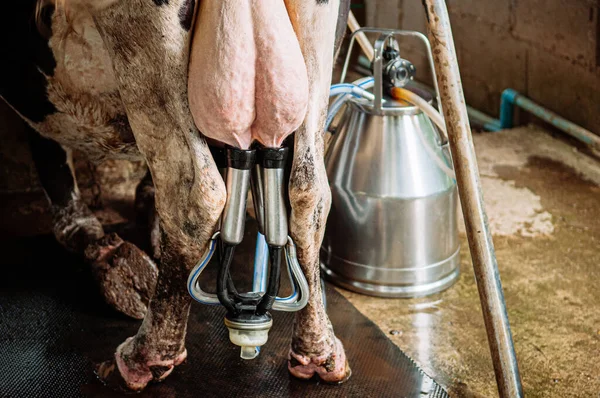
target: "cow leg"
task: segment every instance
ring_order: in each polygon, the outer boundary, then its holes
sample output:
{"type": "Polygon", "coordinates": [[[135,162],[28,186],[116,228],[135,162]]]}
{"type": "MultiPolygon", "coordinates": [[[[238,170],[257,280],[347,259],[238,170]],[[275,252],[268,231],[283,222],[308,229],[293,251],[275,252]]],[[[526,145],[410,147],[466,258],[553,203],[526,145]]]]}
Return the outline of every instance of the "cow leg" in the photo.
{"type": "Polygon", "coordinates": [[[28,137],[31,153],[40,181],[50,205],[50,210],[53,220],[53,232],[58,242],[68,250],[72,252],[81,254],[89,244],[105,235],[101,224],[81,198],[79,192],[72,168],[71,156],[57,142],[43,137],[29,126],[28,131],[28,137]]]}
{"type": "Polygon", "coordinates": [[[135,200],[136,218],[136,222],[139,227],[142,227],[147,235],[150,251],[154,259],[160,258],[160,231],[159,220],[155,204],[155,189],[149,169],[136,188],[135,200]]]}
{"type": "Polygon", "coordinates": [[[226,197],[225,187],[204,138],[197,131],[189,109],[187,94],[187,71],[191,23],[194,3],[188,0],[153,1],[148,0],[118,0],[109,8],[96,12],[94,18],[111,56],[119,90],[139,149],[146,160],[155,186],[155,202],[160,221],[160,250],[158,283],[146,316],[136,335],[129,338],[117,348],[113,361],[99,366],[98,374],[103,378],[121,377],[129,389],[141,390],[152,380],[163,380],[186,356],[184,341],[191,300],[186,288],[188,273],[201,257],[208,244],[224,205],[226,197]]]}
{"type": "Polygon", "coordinates": [[[122,240],[115,234],[105,236],[102,225],[81,198],[74,175],[70,153],[64,150],[57,142],[43,137],[31,128],[28,128],[28,137],[32,156],[41,183],[49,202],[53,221],[52,226],[54,235],[58,242],[68,250],[79,255],[84,255],[90,265],[103,297],[107,303],[117,310],[133,318],[140,319],[145,315],[150,296],[154,289],[157,274],[156,267],[150,258],[135,246],[122,240]],[[137,279],[133,280],[132,275],[136,275],[137,279]]]}
{"type": "Polygon", "coordinates": [[[319,263],[319,250],[323,237],[326,220],[330,207],[331,197],[324,164],[324,134],[323,129],[327,106],[334,51],[334,38],[339,5],[339,1],[334,0],[324,1],[286,0],[286,5],[302,50],[307,67],[309,82],[309,102],[305,120],[295,134],[294,155],[289,185],[289,195],[292,209],[290,223],[290,233],[297,246],[297,255],[309,283],[310,297],[307,306],[296,315],[288,367],[292,375],[305,379],[317,375],[325,382],[343,382],[350,376],[350,370],[342,344],[336,337],[322,302],[319,263]]]}

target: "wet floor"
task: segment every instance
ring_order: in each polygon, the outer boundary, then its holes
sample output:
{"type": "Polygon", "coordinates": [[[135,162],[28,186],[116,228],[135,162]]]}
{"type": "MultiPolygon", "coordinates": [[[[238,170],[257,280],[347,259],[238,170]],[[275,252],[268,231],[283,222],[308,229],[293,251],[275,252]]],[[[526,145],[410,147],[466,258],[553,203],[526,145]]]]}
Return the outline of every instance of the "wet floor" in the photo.
{"type": "MultiPolygon", "coordinates": [[[[493,230],[497,256],[525,393],[526,397],[596,397],[600,396],[600,239],[600,160],[594,160],[544,132],[533,128],[522,128],[494,134],[488,133],[476,134],[474,139],[480,165],[488,214],[493,230]]],[[[344,295],[362,312],[382,328],[395,343],[456,397],[489,397],[498,396],[466,238],[461,232],[461,278],[457,284],[445,292],[421,299],[397,300],[372,298],[344,291],[344,295]]]]}

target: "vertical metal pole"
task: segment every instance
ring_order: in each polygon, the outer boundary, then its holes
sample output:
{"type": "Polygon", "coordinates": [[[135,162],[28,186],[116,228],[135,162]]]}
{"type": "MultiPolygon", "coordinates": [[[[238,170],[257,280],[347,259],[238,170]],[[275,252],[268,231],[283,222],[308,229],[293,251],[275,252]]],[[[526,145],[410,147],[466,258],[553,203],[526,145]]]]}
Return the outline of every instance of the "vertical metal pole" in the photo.
{"type": "Polygon", "coordinates": [[[422,0],[425,6],[438,81],[453,159],[473,264],[479,294],[500,397],[523,397],[522,387],[515,353],[491,234],[485,210],[478,169],[469,123],[447,8],[444,0],[422,0]]]}

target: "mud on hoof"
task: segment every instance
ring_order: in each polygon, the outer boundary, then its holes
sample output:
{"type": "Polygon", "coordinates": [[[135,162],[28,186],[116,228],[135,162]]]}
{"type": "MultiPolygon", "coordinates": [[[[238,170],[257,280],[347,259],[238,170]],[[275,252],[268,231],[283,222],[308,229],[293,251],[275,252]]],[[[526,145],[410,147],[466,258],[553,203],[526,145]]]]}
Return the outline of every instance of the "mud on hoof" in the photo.
{"type": "Polygon", "coordinates": [[[301,379],[309,379],[317,377],[322,381],[326,383],[337,384],[341,384],[349,379],[351,375],[351,370],[345,354],[343,346],[340,340],[335,337],[335,342],[333,352],[328,355],[313,357],[298,354],[290,350],[288,361],[288,371],[295,377],[301,379]]]}
{"type": "Polygon", "coordinates": [[[99,365],[96,370],[96,374],[103,383],[112,389],[121,390],[130,390],[139,391],[143,389],[151,382],[160,382],[170,375],[174,368],[184,362],[187,356],[186,350],[170,359],[152,358],[145,358],[132,352],[135,347],[134,341],[135,337],[130,337],[117,348],[114,358],[99,365]]]}
{"type": "Polygon", "coordinates": [[[53,233],[58,242],[69,251],[80,254],[83,253],[87,246],[91,243],[102,237],[104,233],[102,225],[85,203],[79,200],[73,200],[65,207],[54,206],[51,210],[53,221],[53,233]]]}
{"type": "Polygon", "coordinates": [[[123,241],[116,233],[110,233],[89,246],[85,251],[86,260],[91,264],[93,274],[97,281],[105,301],[115,309],[135,319],[143,319],[147,311],[148,304],[153,294],[158,275],[157,267],[148,255],[131,243],[123,241]]]}

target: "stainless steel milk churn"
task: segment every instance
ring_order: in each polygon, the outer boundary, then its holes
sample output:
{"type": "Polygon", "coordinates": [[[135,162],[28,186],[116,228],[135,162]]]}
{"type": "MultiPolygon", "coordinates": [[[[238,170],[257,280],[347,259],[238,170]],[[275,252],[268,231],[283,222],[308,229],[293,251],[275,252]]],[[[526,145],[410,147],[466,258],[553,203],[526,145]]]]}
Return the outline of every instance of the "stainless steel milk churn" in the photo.
{"type": "MultiPolygon", "coordinates": [[[[364,29],[381,33],[375,44],[373,101],[351,97],[346,103],[326,153],[325,162],[332,195],[332,205],[321,250],[321,267],[326,277],[341,286],[357,292],[384,297],[416,297],[438,292],[452,285],[459,277],[459,244],[457,224],[457,207],[458,203],[456,182],[444,167],[452,171],[452,164],[446,138],[419,107],[406,102],[395,100],[387,94],[386,87],[400,85],[421,95],[426,101],[433,102],[432,96],[411,87],[409,75],[414,71],[412,64],[400,58],[394,36],[409,35],[421,38],[429,50],[429,41],[417,32],[364,29]]],[[[350,46],[342,78],[343,82],[351,50],[350,46]]]]}

